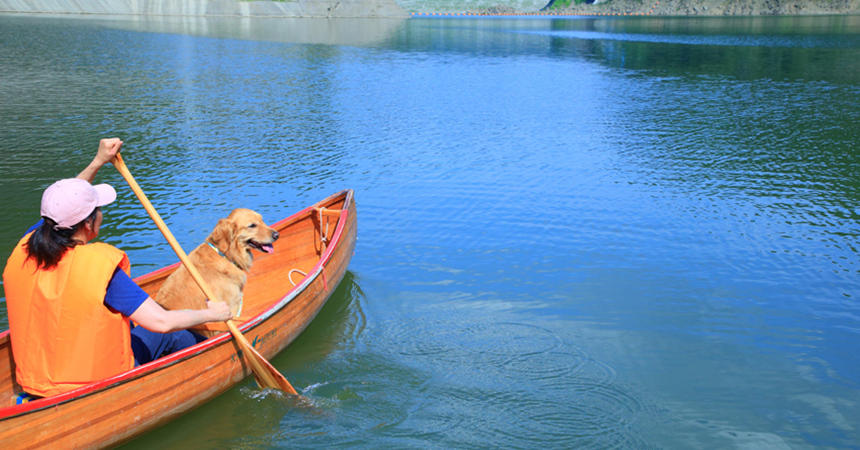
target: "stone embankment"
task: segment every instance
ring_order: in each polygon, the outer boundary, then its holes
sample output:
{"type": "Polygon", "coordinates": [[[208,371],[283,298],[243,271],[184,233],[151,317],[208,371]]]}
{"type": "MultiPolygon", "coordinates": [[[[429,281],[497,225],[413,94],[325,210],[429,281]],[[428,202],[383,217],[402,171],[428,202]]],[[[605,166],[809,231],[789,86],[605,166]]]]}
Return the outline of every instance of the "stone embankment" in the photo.
{"type": "MultiPolygon", "coordinates": [[[[297,0],[275,1],[215,0],[0,0],[0,13],[22,13],[189,16],[287,17],[350,18],[377,17],[406,17],[410,15],[393,0],[297,0]]],[[[575,0],[570,0],[570,6],[558,7],[561,1],[557,1],[554,7],[540,11],[522,11],[505,4],[505,0],[499,0],[496,6],[475,10],[463,11],[469,15],[590,15],[715,16],[731,15],[740,16],[785,15],[860,14],[860,0],[598,0],[593,4],[575,4],[575,0]]],[[[424,15],[451,14],[426,11],[424,15]]]]}
{"type": "Polygon", "coordinates": [[[308,0],[274,1],[206,0],[0,0],[0,13],[88,14],[121,15],[203,16],[276,17],[362,18],[360,17],[407,17],[408,13],[398,6],[395,0],[308,0]]]}

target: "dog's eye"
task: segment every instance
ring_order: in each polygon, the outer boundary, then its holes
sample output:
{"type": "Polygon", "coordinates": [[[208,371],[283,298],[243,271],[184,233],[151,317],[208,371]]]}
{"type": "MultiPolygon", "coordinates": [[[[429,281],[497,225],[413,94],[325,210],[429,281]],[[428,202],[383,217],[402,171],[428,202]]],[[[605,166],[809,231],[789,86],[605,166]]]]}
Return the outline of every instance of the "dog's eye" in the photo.
{"type": "Polygon", "coordinates": [[[248,228],[256,228],[257,226],[257,224],[255,223],[251,223],[253,224],[248,225],[248,228]]]}

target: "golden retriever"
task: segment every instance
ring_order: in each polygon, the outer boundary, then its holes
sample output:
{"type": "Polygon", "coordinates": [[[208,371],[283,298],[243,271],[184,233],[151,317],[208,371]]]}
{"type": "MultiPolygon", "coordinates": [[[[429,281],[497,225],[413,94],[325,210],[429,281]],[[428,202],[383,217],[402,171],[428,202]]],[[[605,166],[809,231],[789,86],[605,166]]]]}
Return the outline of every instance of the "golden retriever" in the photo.
{"type": "MultiPolygon", "coordinates": [[[[239,208],[232,211],[228,217],[219,220],[214,229],[204,243],[195,248],[189,255],[189,259],[208,284],[217,298],[215,300],[226,302],[236,318],[241,314],[244,285],[253,262],[252,249],[271,254],[274,250],[273,244],[279,237],[278,232],[264,223],[261,215],[250,209],[239,208]]],[[[162,307],[172,310],[185,309],[206,309],[206,298],[185,267],[181,265],[166,280],[158,292],[155,299],[162,307]]],[[[208,337],[215,335],[220,331],[211,331],[212,327],[204,326],[193,330],[208,337]]]]}

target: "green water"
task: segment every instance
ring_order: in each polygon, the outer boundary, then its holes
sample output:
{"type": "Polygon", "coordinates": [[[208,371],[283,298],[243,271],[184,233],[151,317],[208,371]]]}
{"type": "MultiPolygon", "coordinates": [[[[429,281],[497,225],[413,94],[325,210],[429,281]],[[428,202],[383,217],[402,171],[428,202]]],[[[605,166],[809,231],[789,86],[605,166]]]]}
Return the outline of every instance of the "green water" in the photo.
{"type": "MultiPolygon", "coordinates": [[[[354,188],[358,207],[358,243],[347,276],[316,321],[272,363],[315,405],[312,409],[257,390],[251,379],[194,411],[127,444],[131,448],[252,448],[265,447],[764,448],[856,447],[860,441],[860,304],[860,17],[560,19],[529,18],[369,20],[102,18],[0,16],[0,189],[5,213],[0,242],[6,251],[37,218],[40,193],[53,180],[74,175],[89,161],[101,136],[122,136],[126,161],[183,246],[192,248],[235,206],[251,207],[272,223],[340,189],[354,188]]],[[[102,239],[127,251],[138,276],[175,261],[171,252],[116,172],[106,167],[98,180],[116,185],[120,199],[105,211],[102,239]]]]}

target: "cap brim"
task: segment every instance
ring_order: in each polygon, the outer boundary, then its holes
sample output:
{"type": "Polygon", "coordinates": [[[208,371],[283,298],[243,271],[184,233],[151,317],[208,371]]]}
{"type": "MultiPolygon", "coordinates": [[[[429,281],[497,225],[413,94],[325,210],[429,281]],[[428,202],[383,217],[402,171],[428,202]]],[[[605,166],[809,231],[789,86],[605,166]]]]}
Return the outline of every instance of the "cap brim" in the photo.
{"type": "Polygon", "coordinates": [[[98,200],[97,206],[99,207],[107,205],[111,203],[116,199],[117,195],[115,189],[111,186],[107,184],[101,184],[93,186],[97,194],[98,200]]]}

